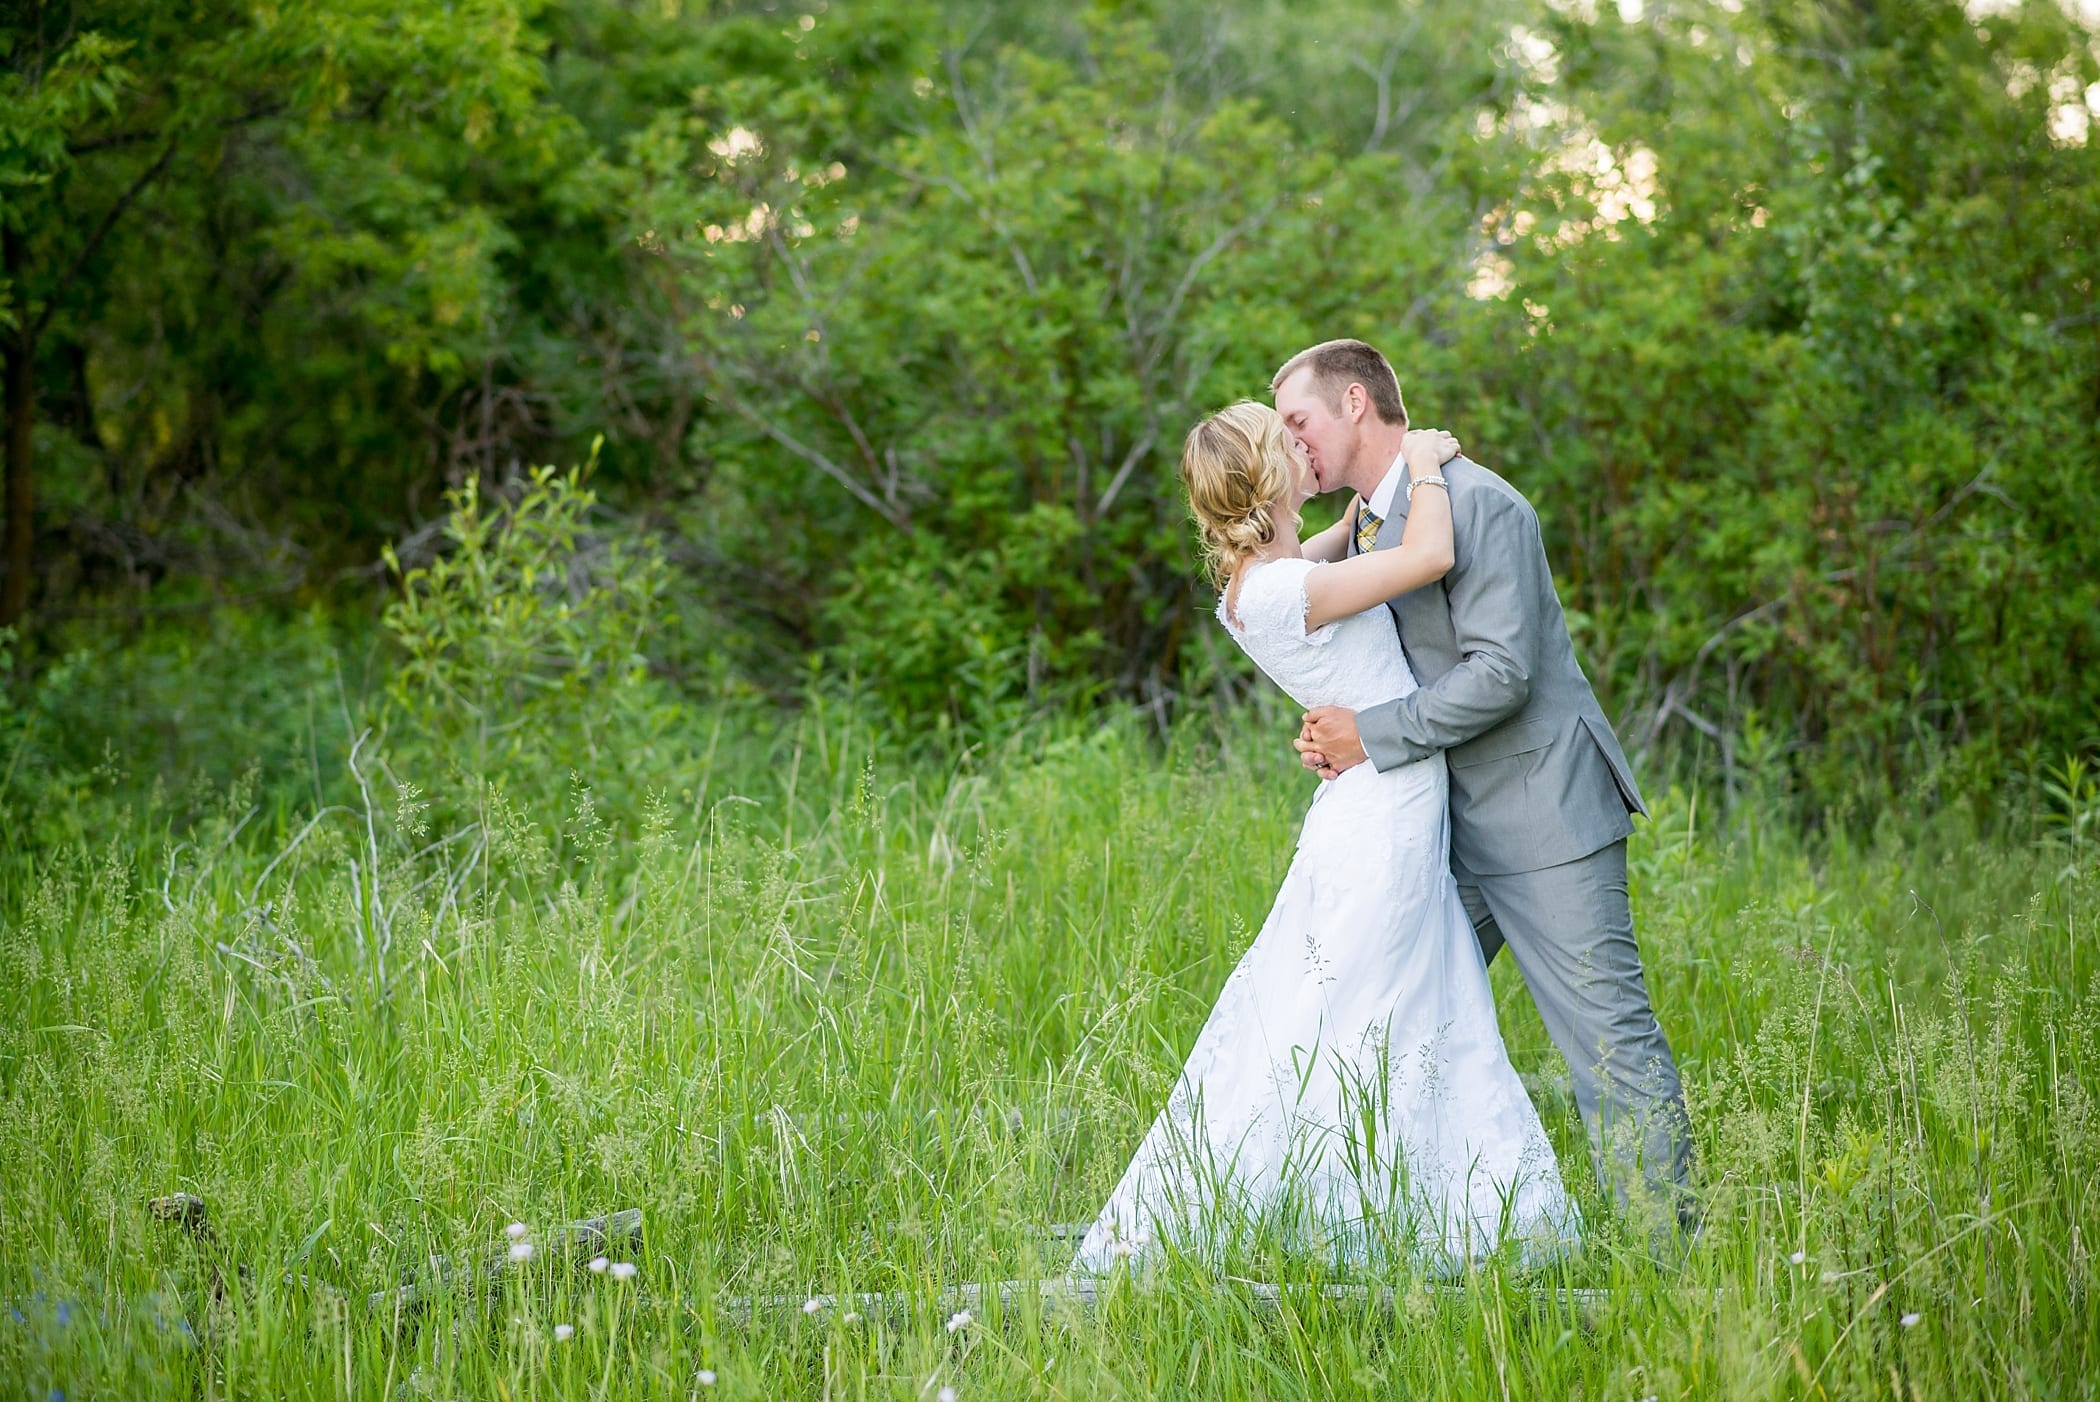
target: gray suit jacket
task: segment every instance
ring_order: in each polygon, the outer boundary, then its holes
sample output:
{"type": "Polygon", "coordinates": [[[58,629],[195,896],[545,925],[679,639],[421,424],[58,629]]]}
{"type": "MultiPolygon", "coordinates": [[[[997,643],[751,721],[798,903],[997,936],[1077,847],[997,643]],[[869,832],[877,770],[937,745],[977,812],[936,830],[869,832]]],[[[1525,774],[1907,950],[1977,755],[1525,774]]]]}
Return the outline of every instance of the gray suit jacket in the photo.
{"type": "MultiPolygon", "coordinates": [[[[1485,876],[1536,870],[1576,860],[1629,835],[1633,812],[1647,813],[1624,753],[1577,660],[1545,556],[1536,512],[1514,487],[1484,467],[1458,456],[1445,465],[1454,519],[1455,563],[1444,579],[1388,601],[1420,690],[1358,713],[1358,724],[1367,754],[1380,771],[1445,752],[1450,774],[1453,856],[1465,872],[1485,876]]],[[[1405,526],[1405,498],[1396,498],[1391,519],[1380,528],[1377,550],[1398,545],[1405,526]]]]}

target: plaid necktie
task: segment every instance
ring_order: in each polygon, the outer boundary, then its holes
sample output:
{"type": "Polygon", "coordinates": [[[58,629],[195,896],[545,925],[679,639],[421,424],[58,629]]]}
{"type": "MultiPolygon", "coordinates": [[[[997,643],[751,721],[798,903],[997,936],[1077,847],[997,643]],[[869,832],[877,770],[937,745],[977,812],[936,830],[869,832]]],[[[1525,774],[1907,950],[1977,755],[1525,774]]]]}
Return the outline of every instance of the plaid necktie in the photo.
{"type": "Polygon", "coordinates": [[[1367,554],[1374,551],[1382,519],[1365,504],[1360,509],[1354,532],[1355,545],[1359,554],[1367,554]]]}

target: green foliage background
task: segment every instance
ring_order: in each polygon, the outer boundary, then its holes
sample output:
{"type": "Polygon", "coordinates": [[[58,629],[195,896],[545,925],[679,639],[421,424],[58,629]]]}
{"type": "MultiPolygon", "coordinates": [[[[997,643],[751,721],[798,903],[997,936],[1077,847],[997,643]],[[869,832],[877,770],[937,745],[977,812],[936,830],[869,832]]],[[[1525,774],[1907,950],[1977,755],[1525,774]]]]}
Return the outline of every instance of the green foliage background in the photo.
{"type": "Polygon", "coordinates": [[[324,610],[357,631],[395,587],[380,551],[429,566],[447,489],[515,498],[531,463],[582,461],[602,434],[590,530],[663,550],[671,626],[642,649],[684,687],[794,694],[828,671],[912,727],[983,726],[1039,708],[1135,699],[1163,715],[1240,695],[1250,678],[1207,627],[1173,466],[1182,429],[1315,338],[1359,334],[1390,350],[1418,420],[1446,425],[1538,502],[1587,664],[1633,745],[1702,761],[1733,789],[1771,763],[1822,804],[1928,786],[1986,807],[2095,741],[2100,685],[2100,337],[2093,35],[2046,2],[1974,14],[1955,2],[1610,5],[1533,0],[1016,6],[482,0],[457,6],[39,3],[0,20],[0,321],[28,419],[24,667],[237,603],[324,610]]]}

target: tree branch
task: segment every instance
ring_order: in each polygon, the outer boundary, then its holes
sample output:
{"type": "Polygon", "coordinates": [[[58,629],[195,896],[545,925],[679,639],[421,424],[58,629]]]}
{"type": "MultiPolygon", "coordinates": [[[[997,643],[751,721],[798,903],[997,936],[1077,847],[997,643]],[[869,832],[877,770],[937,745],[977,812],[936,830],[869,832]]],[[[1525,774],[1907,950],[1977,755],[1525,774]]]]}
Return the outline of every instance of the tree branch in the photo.
{"type": "Polygon", "coordinates": [[[1160,427],[1155,416],[1129,450],[1096,504],[1094,513],[1097,519],[1110,507],[1136,468],[1157,442],[1160,427]]]}
{"type": "MultiPolygon", "coordinates": [[[[68,144],[66,148],[68,155],[76,157],[108,150],[155,142],[163,138],[163,128],[151,130],[120,132],[68,144]]],[[[238,115],[220,119],[215,125],[221,130],[229,130],[282,114],[286,109],[282,101],[268,100],[259,102],[238,115]]]]}
{"type": "Polygon", "coordinates": [[[782,429],[767,415],[746,404],[740,396],[728,390],[727,377],[718,364],[706,367],[716,384],[719,400],[767,437],[833,479],[857,500],[901,530],[909,530],[909,516],[893,504],[884,500],[821,450],[805,444],[782,429]]]}
{"type": "Polygon", "coordinates": [[[68,143],[65,149],[68,155],[76,157],[101,151],[155,142],[161,139],[163,133],[158,129],[144,131],[119,132],[88,140],[68,143]]]}
{"type": "Polygon", "coordinates": [[[47,327],[66,290],[85,268],[115,225],[141,193],[167,169],[175,150],[175,142],[171,140],[163,150],[159,158],[138,177],[112,205],[80,251],[73,264],[54,286],[45,300],[44,307],[25,337],[25,343],[33,344],[47,327]]]}

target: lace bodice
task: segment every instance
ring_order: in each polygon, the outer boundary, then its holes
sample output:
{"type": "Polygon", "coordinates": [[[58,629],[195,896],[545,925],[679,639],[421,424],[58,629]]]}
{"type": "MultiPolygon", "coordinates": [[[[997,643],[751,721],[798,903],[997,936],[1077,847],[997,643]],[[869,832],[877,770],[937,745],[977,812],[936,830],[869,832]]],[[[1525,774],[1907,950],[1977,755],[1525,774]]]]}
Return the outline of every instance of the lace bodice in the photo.
{"type": "Polygon", "coordinates": [[[1286,557],[1242,568],[1235,605],[1236,625],[1221,597],[1217,615],[1233,638],[1266,675],[1302,706],[1338,705],[1357,710],[1411,693],[1417,687],[1388,611],[1382,605],[1306,632],[1306,579],[1313,569],[1329,567],[1302,558],[1286,557]]]}

